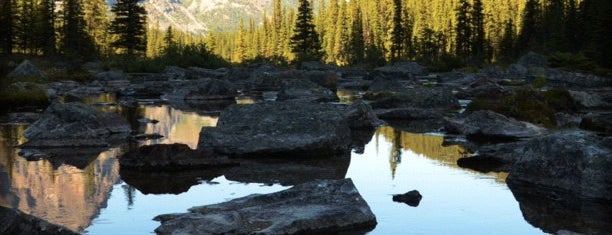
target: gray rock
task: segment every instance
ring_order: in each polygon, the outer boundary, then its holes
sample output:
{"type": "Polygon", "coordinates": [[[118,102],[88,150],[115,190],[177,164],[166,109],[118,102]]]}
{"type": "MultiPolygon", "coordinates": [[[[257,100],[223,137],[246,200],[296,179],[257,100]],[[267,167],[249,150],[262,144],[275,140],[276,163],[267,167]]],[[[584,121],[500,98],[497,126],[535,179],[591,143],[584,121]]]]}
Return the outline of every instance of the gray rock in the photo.
{"type": "Polygon", "coordinates": [[[400,63],[396,63],[392,65],[385,66],[376,68],[374,70],[370,75],[370,77],[375,78],[380,77],[388,79],[414,80],[416,76],[424,76],[428,74],[427,68],[414,62],[402,62],[400,63]]]}
{"type": "Polygon", "coordinates": [[[286,190],[266,195],[252,195],[213,205],[190,208],[189,213],[160,215],[154,218],[162,224],[154,231],[158,234],[303,234],[354,232],[364,233],[374,228],[377,223],[374,215],[365,201],[358,192],[350,179],[344,180],[324,180],[298,185],[286,190]]]}
{"type": "Polygon", "coordinates": [[[401,92],[407,90],[404,86],[404,84],[397,80],[392,80],[380,78],[376,78],[371,84],[368,89],[368,92],[401,92]]]}
{"type": "Polygon", "coordinates": [[[0,206],[0,234],[17,234],[40,235],[76,235],[79,234],[61,226],[50,223],[42,219],[29,215],[23,213],[17,210],[0,206]]]}
{"type": "Polygon", "coordinates": [[[543,135],[548,131],[545,128],[526,122],[519,121],[491,111],[486,110],[484,111],[477,111],[469,114],[465,117],[461,118],[446,118],[447,123],[445,127],[448,132],[462,134],[466,135],[469,138],[481,138],[488,139],[492,138],[499,139],[516,139],[532,137],[543,135]]]}
{"type": "Polygon", "coordinates": [[[591,90],[587,91],[581,91],[569,90],[570,94],[578,106],[589,109],[603,109],[612,108],[612,91],[608,90],[600,91],[595,91],[591,90]]]}
{"type": "Polygon", "coordinates": [[[35,66],[28,60],[24,60],[23,62],[19,64],[16,68],[7,75],[7,77],[11,78],[16,77],[29,77],[42,78],[46,78],[46,74],[39,69],[35,66]]]}
{"type": "Polygon", "coordinates": [[[281,101],[288,100],[300,100],[310,102],[335,102],[339,101],[338,97],[334,92],[315,83],[305,79],[291,79],[289,80],[283,80],[281,89],[277,95],[277,100],[281,101]]]}
{"type": "Polygon", "coordinates": [[[127,74],[122,71],[104,71],[106,72],[101,72],[94,75],[94,77],[98,80],[104,81],[121,80],[128,80],[130,79],[130,75],[127,74]]]}
{"type": "Polygon", "coordinates": [[[580,124],[580,128],[587,130],[595,131],[610,134],[612,133],[612,112],[591,112],[584,116],[580,124]]]}
{"type": "Polygon", "coordinates": [[[168,81],[185,80],[188,78],[188,71],[185,69],[181,68],[177,66],[167,66],[162,73],[163,73],[163,75],[168,81]]]}
{"type": "Polygon", "coordinates": [[[228,108],[221,113],[217,127],[212,127],[203,128],[200,137],[198,149],[202,151],[208,151],[235,156],[268,156],[272,155],[286,157],[299,155],[310,156],[327,156],[345,152],[349,150],[351,142],[351,127],[358,129],[375,126],[377,121],[368,106],[361,103],[349,106],[341,105],[307,103],[291,101],[283,102],[267,102],[250,105],[236,105],[228,108]]]}
{"type": "Polygon", "coordinates": [[[546,79],[546,86],[557,87],[580,88],[591,88],[612,87],[612,79],[610,78],[602,77],[591,74],[587,74],[572,72],[565,71],[557,69],[546,69],[544,72],[544,76],[546,79]]]}
{"type": "Polygon", "coordinates": [[[525,55],[519,58],[518,63],[519,64],[528,68],[535,67],[548,67],[548,61],[546,56],[532,52],[530,52],[525,55]]]}
{"type": "Polygon", "coordinates": [[[187,70],[189,79],[201,79],[205,78],[222,79],[226,77],[229,72],[229,69],[225,68],[214,69],[210,69],[195,67],[189,67],[187,70]]]}
{"type": "Polygon", "coordinates": [[[223,157],[212,157],[203,155],[197,151],[190,149],[186,144],[172,144],[168,145],[164,144],[159,145],[143,146],[134,151],[129,152],[123,155],[119,160],[120,166],[126,169],[132,169],[142,171],[176,171],[208,168],[212,167],[229,166],[236,165],[236,163],[223,157]]]}
{"type": "Polygon", "coordinates": [[[63,104],[56,102],[49,106],[40,119],[25,130],[24,135],[29,141],[22,147],[81,147],[108,146],[111,139],[125,139],[131,131],[129,123],[117,114],[113,113],[104,113],[96,110],[82,103],[69,103],[63,104]]]}
{"type": "Polygon", "coordinates": [[[506,73],[509,77],[514,78],[524,78],[528,76],[529,72],[528,67],[527,69],[524,65],[518,64],[511,64],[508,68],[506,73]]]}
{"type": "Polygon", "coordinates": [[[227,81],[217,79],[206,78],[198,80],[185,82],[179,85],[171,92],[164,95],[164,97],[170,100],[233,100],[237,94],[237,91],[233,84],[227,81]]]}
{"type": "Polygon", "coordinates": [[[417,190],[413,190],[403,194],[397,194],[392,196],[393,201],[397,202],[401,202],[413,207],[417,207],[422,199],[422,195],[417,190]]]}
{"type": "Polygon", "coordinates": [[[409,89],[393,96],[376,101],[371,104],[372,108],[377,109],[409,108],[416,108],[439,109],[449,110],[460,107],[458,101],[454,96],[450,89],[440,88],[424,88],[420,89],[409,89]]]}
{"type": "Polygon", "coordinates": [[[525,183],[534,187],[542,187],[572,194],[582,197],[608,200],[612,200],[612,152],[611,143],[605,143],[611,139],[603,139],[589,132],[569,130],[555,133],[545,136],[532,139],[527,142],[509,174],[507,181],[509,186],[524,187],[525,183]]]}

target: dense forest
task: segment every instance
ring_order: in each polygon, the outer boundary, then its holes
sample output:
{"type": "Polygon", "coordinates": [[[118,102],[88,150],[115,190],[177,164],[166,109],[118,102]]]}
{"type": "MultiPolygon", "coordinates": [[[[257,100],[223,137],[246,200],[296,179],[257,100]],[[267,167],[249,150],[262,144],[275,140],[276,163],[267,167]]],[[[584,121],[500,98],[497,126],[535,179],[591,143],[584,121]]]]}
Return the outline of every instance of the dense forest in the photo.
{"type": "MultiPolygon", "coordinates": [[[[528,50],[546,54],[582,58],[604,67],[612,67],[612,62],[606,58],[612,51],[612,0],[437,0],[433,1],[389,0],[374,1],[358,0],[343,1],[333,0],[298,1],[301,6],[306,1],[311,12],[308,16],[312,20],[318,39],[312,41],[320,44],[321,61],[342,66],[357,64],[383,64],[390,61],[415,60],[428,65],[442,64],[455,67],[488,63],[506,63],[528,50]]],[[[291,38],[300,31],[295,26],[305,17],[295,8],[283,5],[281,0],[274,0],[274,9],[260,19],[240,18],[238,30],[231,32],[210,32],[205,37],[146,25],[146,13],[137,0],[120,0],[111,8],[102,0],[3,0],[0,6],[0,53],[51,56],[81,57],[86,59],[110,57],[125,54],[151,59],[162,57],[171,53],[179,56],[185,51],[194,51],[196,55],[212,53],[232,63],[243,63],[260,61],[285,64],[296,61],[295,46],[291,38]]]]}

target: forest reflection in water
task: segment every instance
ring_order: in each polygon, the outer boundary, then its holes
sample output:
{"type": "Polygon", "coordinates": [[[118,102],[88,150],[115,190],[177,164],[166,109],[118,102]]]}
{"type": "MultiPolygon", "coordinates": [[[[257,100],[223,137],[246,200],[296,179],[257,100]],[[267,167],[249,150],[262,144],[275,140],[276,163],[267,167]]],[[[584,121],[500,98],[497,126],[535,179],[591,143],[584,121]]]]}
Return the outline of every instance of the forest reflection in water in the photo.
{"type": "MultiPolygon", "coordinates": [[[[140,124],[146,133],[160,133],[165,138],[120,146],[101,153],[88,165],[81,168],[69,165],[55,166],[46,160],[30,162],[17,155],[16,143],[23,140],[22,135],[24,127],[3,128],[0,157],[0,205],[14,208],[72,229],[90,234],[147,234],[160,224],[150,219],[159,214],[181,212],[193,206],[217,203],[254,193],[270,193],[284,189],[298,182],[315,169],[319,175],[335,178],[351,177],[380,222],[372,234],[399,234],[409,229],[421,234],[434,234],[459,232],[490,234],[491,229],[504,229],[516,234],[535,234],[542,233],[525,222],[511,193],[503,182],[504,174],[481,174],[457,167],[456,159],[462,156],[464,150],[458,146],[442,146],[443,137],[437,135],[419,134],[397,131],[390,127],[381,127],[365,147],[363,154],[353,153],[350,159],[339,159],[331,161],[284,163],[258,162],[212,174],[211,177],[203,177],[200,173],[168,179],[168,184],[190,177],[191,183],[178,195],[162,193],[153,194],[140,191],[140,185],[130,185],[120,179],[117,157],[134,147],[156,143],[184,143],[195,149],[196,145],[200,128],[216,125],[216,117],[178,110],[164,105],[142,105],[127,115],[133,118],[146,118],[158,120],[156,124],[148,123],[140,124]],[[419,207],[413,208],[391,201],[391,195],[406,192],[413,189],[420,190],[424,197],[419,207]],[[439,226],[440,222],[449,223],[445,226],[439,226]]],[[[127,110],[118,110],[125,115],[127,110]]],[[[152,187],[156,184],[146,184],[152,187]]]]}

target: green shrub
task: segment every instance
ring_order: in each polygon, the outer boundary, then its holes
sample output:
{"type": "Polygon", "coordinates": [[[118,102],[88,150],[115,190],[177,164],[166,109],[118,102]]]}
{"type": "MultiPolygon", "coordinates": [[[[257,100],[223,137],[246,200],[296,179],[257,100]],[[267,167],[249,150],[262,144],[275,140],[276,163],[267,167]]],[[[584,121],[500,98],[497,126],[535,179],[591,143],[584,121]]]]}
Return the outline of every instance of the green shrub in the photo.
{"type": "Polygon", "coordinates": [[[540,88],[544,87],[545,84],[546,86],[547,81],[546,77],[541,76],[537,76],[532,82],[532,86],[535,88],[540,88]]]}
{"type": "Polygon", "coordinates": [[[509,95],[501,95],[498,97],[478,97],[471,102],[467,108],[468,111],[489,110],[520,120],[543,125],[550,128],[555,127],[557,123],[555,113],[560,112],[572,113],[576,111],[576,107],[574,101],[567,90],[556,89],[542,92],[527,88],[521,88],[509,95]]]}
{"type": "Polygon", "coordinates": [[[561,52],[556,52],[549,56],[548,60],[550,66],[555,68],[560,67],[575,70],[580,70],[591,71],[595,70],[597,66],[596,66],[595,62],[588,58],[582,54],[577,54],[561,52]]]}
{"type": "Polygon", "coordinates": [[[45,91],[39,88],[29,87],[25,89],[7,89],[7,88],[0,90],[0,112],[15,111],[26,109],[44,108],[50,104],[50,100],[45,91]]]}

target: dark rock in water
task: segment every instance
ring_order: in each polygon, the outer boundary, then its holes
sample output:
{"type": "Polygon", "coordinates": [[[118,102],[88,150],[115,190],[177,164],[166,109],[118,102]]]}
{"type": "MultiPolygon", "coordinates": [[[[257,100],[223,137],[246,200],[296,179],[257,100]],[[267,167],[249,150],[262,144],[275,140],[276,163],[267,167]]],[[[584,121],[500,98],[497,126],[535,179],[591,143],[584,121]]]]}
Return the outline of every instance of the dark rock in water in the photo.
{"type": "Polygon", "coordinates": [[[309,102],[335,102],[339,101],[339,99],[336,94],[336,93],[326,88],[322,87],[315,83],[309,80],[301,79],[292,79],[288,80],[282,80],[282,87],[277,96],[277,100],[281,101],[288,100],[299,100],[309,102]]]}
{"type": "Polygon", "coordinates": [[[404,86],[404,84],[397,80],[392,80],[380,78],[376,78],[368,88],[368,92],[401,92],[407,90],[404,86]]]}
{"type": "Polygon", "coordinates": [[[548,60],[546,56],[532,52],[528,52],[527,54],[519,58],[518,63],[519,64],[528,68],[535,67],[544,67],[542,68],[548,67],[548,60]]]}
{"type": "Polygon", "coordinates": [[[303,73],[299,76],[295,76],[299,79],[305,79],[317,84],[330,90],[335,92],[337,90],[338,78],[338,74],[332,71],[311,71],[307,70],[302,72],[303,73]]]}
{"type": "Polygon", "coordinates": [[[557,69],[547,69],[542,76],[546,78],[546,82],[547,86],[556,87],[581,88],[591,88],[612,87],[612,79],[606,77],[602,77],[591,74],[585,74],[565,71],[557,69]]]}
{"type": "Polygon", "coordinates": [[[519,142],[500,143],[483,146],[478,148],[476,156],[462,158],[458,159],[457,164],[461,167],[472,169],[481,172],[507,172],[511,170],[512,166],[517,160],[523,152],[526,141],[517,141],[519,142]]]}
{"type": "Polygon", "coordinates": [[[539,136],[546,133],[546,129],[533,124],[516,120],[491,111],[485,110],[487,111],[477,111],[470,114],[463,118],[446,119],[447,121],[445,128],[448,132],[463,134],[473,139],[487,139],[491,140],[491,138],[503,140],[511,140],[539,136]]]}
{"type": "Polygon", "coordinates": [[[25,148],[20,151],[19,155],[25,158],[29,161],[36,161],[44,159],[50,162],[55,170],[63,165],[70,165],[78,168],[79,169],[84,169],[87,167],[99,157],[100,153],[104,152],[108,148],[91,147],[85,148],[79,147],[77,148],[72,147],[68,148],[43,148],[39,149],[31,148],[25,148]]]}
{"type": "Polygon", "coordinates": [[[46,74],[40,70],[28,60],[24,60],[23,62],[19,64],[16,68],[7,75],[7,77],[11,78],[16,77],[27,77],[42,78],[46,78],[46,74]]]}
{"type": "Polygon", "coordinates": [[[16,112],[14,113],[9,113],[4,116],[4,117],[0,118],[0,122],[4,123],[19,124],[31,124],[40,119],[41,115],[40,113],[28,112],[16,112]]]}
{"type": "Polygon", "coordinates": [[[0,206],[0,234],[17,234],[40,235],[77,235],[77,233],[61,226],[53,224],[39,218],[25,214],[17,210],[0,206]]]}
{"type": "Polygon", "coordinates": [[[177,81],[186,80],[188,77],[188,73],[186,69],[176,66],[167,66],[162,73],[162,76],[164,76],[166,80],[171,81],[177,81]]]}
{"type": "Polygon", "coordinates": [[[188,82],[177,87],[171,92],[163,96],[170,100],[216,100],[233,99],[237,95],[237,91],[233,85],[233,84],[227,81],[216,79],[206,78],[188,82]]]}
{"type": "Polygon", "coordinates": [[[200,169],[213,167],[228,166],[236,165],[236,163],[223,157],[212,157],[203,155],[199,152],[191,149],[186,144],[173,144],[169,145],[163,144],[158,145],[144,146],[134,151],[129,152],[120,157],[119,162],[122,169],[133,169],[143,171],[176,171],[192,169],[200,169]]]}
{"type": "Polygon", "coordinates": [[[144,194],[175,194],[177,195],[188,191],[193,186],[201,184],[204,181],[209,181],[222,175],[221,169],[208,169],[171,171],[146,171],[146,172],[130,169],[122,168],[120,170],[121,179],[126,183],[135,188],[144,194]]]}
{"type": "Polygon", "coordinates": [[[434,108],[447,110],[459,107],[458,100],[453,95],[451,90],[442,88],[443,89],[435,88],[430,89],[426,88],[421,89],[410,89],[394,96],[373,102],[371,105],[373,109],[411,108],[425,108],[430,109],[434,108]]]}
{"type": "Polygon", "coordinates": [[[511,171],[507,180],[509,186],[517,186],[532,185],[532,187],[540,187],[572,194],[580,197],[607,200],[612,200],[612,152],[612,145],[609,138],[601,138],[591,133],[582,131],[569,130],[555,133],[545,136],[532,139],[526,142],[511,171]]]}
{"type": "Polygon", "coordinates": [[[351,138],[351,127],[359,128],[365,126],[374,127],[374,120],[366,120],[374,116],[361,105],[345,106],[326,104],[317,104],[289,101],[284,102],[269,102],[243,106],[238,105],[232,106],[221,113],[217,127],[204,128],[200,134],[198,149],[202,151],[211,151],[219,154],[235,156],[328,156],[349,151],[351,138]]]}
{"type": "Polygon", "coordinates": [[[236,159],[240,164],[239,166],[228,168],[222,171],[223,175],[229,180],[246,183],[279,184],[287,186],[295,185],[321,179],[332,180],[344,179],[346,175],[350,162],[350,153],[346,153],[345,155],[332,158],[325,157],[313,158],[290,159],[284,158],[285,159],[278,158],[236,159]]]}
{"type": "Polygon", "coordinates": [[[593,109],[608,109],[612,108],[612,90],[605,90],[600,91],[589,90],[583,91],[569,91],[572,97],[575,101],[578,106],[582,108],[593,109]]]}
{"type": "Polygon", "coordinates": [[[162,224],[154,231],[158,234],[297,234],[364,233],[374,228],[377,223],[374,215],[365,201],[358,192],[350,179],[343,180],[326,180],[316,181],[295,186],[289,189],[275,193],[263,195],[252,195],[213,205],[190,208],[189,213],[160,215],[154,218],[162,224]]]}
{"type": "Polygon", "coordinates": [[[414,62],[402,62],[400,63],[394,63],[396,64],[375,68],[374,70],[370,75],[371,78],[379,78],[391,79],[410,80],[414,80],[416,76],[424,76],[428,74],[427,68],[418,64],[414,62]]]}
{"type": "Polygon", "coordinates": [[[219,79],[223,79],[228,74],[229,70],[228,68],[210,69],[203,68],[197,67],[190,67],[187,69],[188,73],[188,78],[191,79],[201,79],[206,78],[219,79]]]}
{"type": "Polygon", "coordinates": [[[122,71],[108,71],[104,72],[101,72],[97,74],[94,75],[94,77],[98,80],[104,81],[121,80],[129,80],[130,78],[130,76],[122,71]]]}
{"type": "Polygon", "coordinates": [[[404,194],[399,194],[393,195],[393,201],[397,202],[401,202],[413,207],[417,207],[422,199],[422,195],[416,190],[412,190],[404,194]]]}
{"type": "Polygon", "coordinates": [[[138,141],[147,140],[159,139],[164,137],[164,136],[157,133],[153,133],[151,134],[139,134],[131,135],[130,138],[132,140],[138,141]]]}
{"type": "Polygon", "coordinates": [[[580,128],[593,131],[605,133],[610,134],[612,133],[612,112],[593,112],[584,116],[580,124],[580,128]]]}
{"type": "Polygon", "coordinates": [[[29,141],[21,147],[104,147],[109,146],[112,140],[126,139],[131,131],[129,123],[117,114],[100,112],[82,103],[69,103],[63,104],[56,102],[49,106],[40,119],[25,130],[24,135],[29,141]]]}
{"type": "Polygon", "coordinates": [[[540,228],[544,233],[573,235],[574,234],[587,234],[600,235],[609,234],[612,229],[611,217],[612,213],[612,203],[608,200],[590,200],[578,197],[574,195],[553,190],[549,187],[537,186],[516,182],[508,185],[518,203],[524,217],[526,221],[535,227],[540,228]]]}

